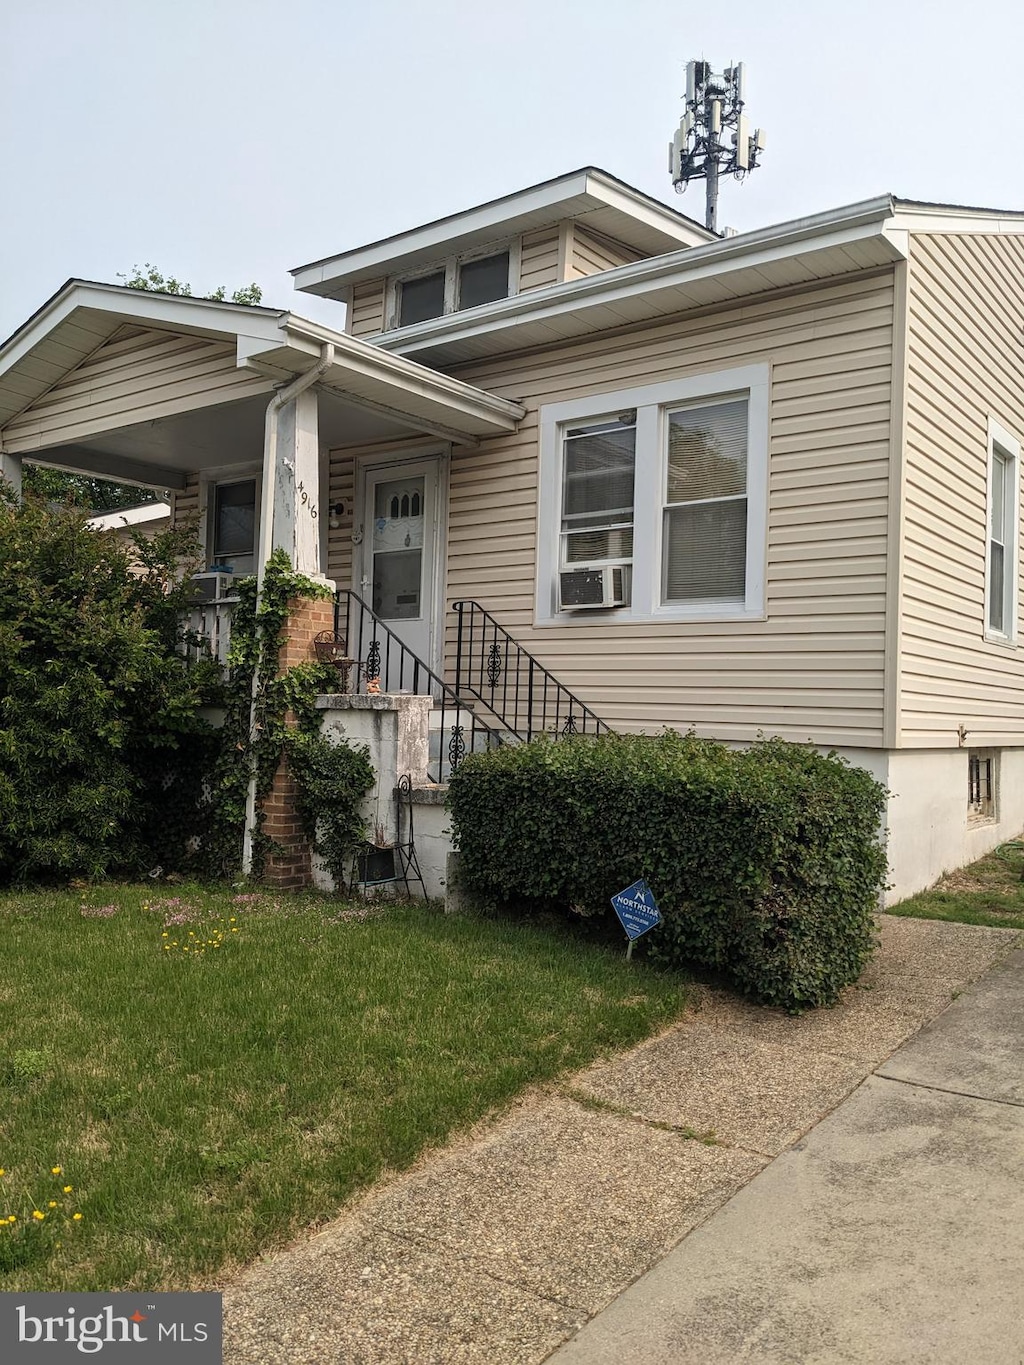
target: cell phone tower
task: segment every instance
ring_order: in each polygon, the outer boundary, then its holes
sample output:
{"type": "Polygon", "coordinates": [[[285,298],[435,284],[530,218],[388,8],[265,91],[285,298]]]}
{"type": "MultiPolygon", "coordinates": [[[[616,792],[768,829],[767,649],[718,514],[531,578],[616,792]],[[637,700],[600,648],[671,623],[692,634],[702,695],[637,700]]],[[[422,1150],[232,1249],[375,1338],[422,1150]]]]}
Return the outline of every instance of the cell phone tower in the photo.
{"type": "Polygon", "coordinates": [[[691,60],[686,67],[685,111],[669,148],[669,168],[676,193],[682,193],[691,180],[705,178],[707,183],[705,223],[708,229],[717,233],[719,176],[730,173],[740,180],[757,166],[766,144],[766,135],[763,129],[750,130],[748,117],[744,114],[744,63],[726,68],[722,74],[712,72],[709,64],[702,60],[691,60]]]}

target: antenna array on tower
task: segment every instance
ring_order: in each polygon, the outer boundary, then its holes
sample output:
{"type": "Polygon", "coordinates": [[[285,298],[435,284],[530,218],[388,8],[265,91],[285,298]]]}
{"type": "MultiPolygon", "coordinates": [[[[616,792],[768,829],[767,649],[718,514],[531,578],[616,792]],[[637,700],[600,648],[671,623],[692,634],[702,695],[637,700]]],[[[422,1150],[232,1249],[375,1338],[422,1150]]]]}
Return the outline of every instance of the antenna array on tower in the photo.
{"type": "Polygon", "coordinates": [[[765,131],[759,128],[751,132],[748,119],[743,112],[745,80],[743,63],[728,67],[720,74],[712,72],[709,64],[701,59],[687,62],[685,111],[669,147],[669,168],[676,191],[682,193],[691,180],[704,178],[707,182],[706,226],[716,232],[719,173],[733,174],[738,180],[757,167],[766,143],[765,131]],[[723,136],[730,131],[732,137],[726,142],[723,136]]]}

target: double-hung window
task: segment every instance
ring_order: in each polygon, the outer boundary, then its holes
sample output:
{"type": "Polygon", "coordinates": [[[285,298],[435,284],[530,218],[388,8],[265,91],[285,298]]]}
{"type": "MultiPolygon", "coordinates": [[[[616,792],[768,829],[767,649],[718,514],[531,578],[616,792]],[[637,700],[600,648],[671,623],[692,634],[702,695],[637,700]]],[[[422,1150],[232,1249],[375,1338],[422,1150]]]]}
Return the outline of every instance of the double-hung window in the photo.
{"type": "Polygon", "coordinates": [[[699,602],[744,602],[746,576],[748,400],[745,395],[710,404],[702,404],[668,412],[664,520],[662,546],[662,600],[665,604],[699,602]]]}
{"type": "Polygon", "coordinates": [[[537,601],[537,623],[583,624],[598,611],[609,621],[673,619],[755,619],[764,615],[768,433],[768,366],[756,365],[558,403],[542,409],[537,601]]]}
{"type": "Polygon", "coordinates": [[[633,549],[633,516],[636,413],[629,412],[608,420],[567,427],[563,433],[561,505],[561,559],[564,566],[631,562],[633,549]]]}
{"type": "Polygon", "coordinates": [[[1017,577],[1019,530],[1019,501],[1018,497],[1020,446],[1018,442],[996,422],[990,420],[988,447],[988,503],[985,637],[997,643],[1015,644],[1017,636],[1017,577]]]}

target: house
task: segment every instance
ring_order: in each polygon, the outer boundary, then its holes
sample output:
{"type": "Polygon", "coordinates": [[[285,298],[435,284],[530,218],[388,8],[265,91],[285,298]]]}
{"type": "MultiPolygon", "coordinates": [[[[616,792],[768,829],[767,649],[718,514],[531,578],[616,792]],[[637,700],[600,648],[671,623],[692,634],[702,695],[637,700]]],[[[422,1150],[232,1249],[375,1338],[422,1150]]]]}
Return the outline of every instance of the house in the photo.
{"type": "Polygon", "coordinates": [[[165,296],[71,280],[0,349],[0,461],[11,479],[23,460],[173,490],[175,517],[197,514],[210,561],[248,572],[281,545],[301,570],[339,585],[349,641],[391,688],[450,698],[431,675],[476,698],[479,723],[521,731],[597,724],[630,731],[672,726],[742,744],[765,732],[836,750],[886,783],[893,900],[911,893],[1024,828],[1024,662],[1020,641],[1020,443],[1024,429],[1024,214],[910,202],[888,196],[724,239],[601,171],[587,169],[294,270],[296,289],[339,301],[336,329],[273,309],[165,296]]]}

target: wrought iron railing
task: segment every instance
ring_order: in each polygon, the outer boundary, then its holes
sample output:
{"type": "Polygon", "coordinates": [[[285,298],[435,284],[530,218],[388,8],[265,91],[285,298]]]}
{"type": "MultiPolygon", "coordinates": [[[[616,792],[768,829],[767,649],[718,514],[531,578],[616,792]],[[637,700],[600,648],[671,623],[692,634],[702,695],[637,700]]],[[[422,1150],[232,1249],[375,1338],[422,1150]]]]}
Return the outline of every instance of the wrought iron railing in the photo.
{"type": "Polygon", "coordinates": [[[453,602],[456,619],[456,653],[454,687],[459,694],[483,702],[503,730],[526,742],[542,733],[557,737],[579,733],[608,733],[610,728],[513,638],[486,609],[473,600],[453,602]]]}
{"type": "Polygon", "coordinates": [[[365,693],[377,683],[381,691],[431,695],[434,701],[429,730],[436,739],[428,759],[428,776],[431,781],[442,782],[455,771],[464,755],[497,747],[504,739],[497,726],[481,719],[476,713],[473,699],[461,695],[420,659],[372,609],[351,589],[340,589],[335,596],[335,631],[345,639],[348,656],[354,660],[352,689],[365,693]]]}

